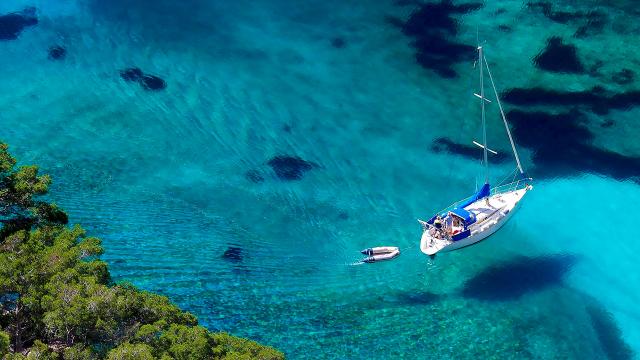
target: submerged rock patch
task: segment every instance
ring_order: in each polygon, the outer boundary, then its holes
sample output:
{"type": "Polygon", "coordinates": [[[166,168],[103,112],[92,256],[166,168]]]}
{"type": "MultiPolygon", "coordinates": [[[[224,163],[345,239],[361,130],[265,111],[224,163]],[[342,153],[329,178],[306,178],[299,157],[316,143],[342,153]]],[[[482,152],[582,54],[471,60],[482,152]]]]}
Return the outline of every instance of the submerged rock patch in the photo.
{"type": "Polygon", "coordinates": [[[146,75],[143,75],[140,81],[142,86],[145,90],[149,90],[156,91],[165,89],[167,85],[165,81],[159,77],[152,75],[144,74],[146,75]]]}
{"type": "Polygon", "coordinates": [[[63,59],[66,55],[66,49],[61,46],[57,45],[49,48],[48,53],[48,58],[51,60],[59,60],[63,59]]]}
{"type": "Polygon", "coordinates": [[[558,114],[551,114],[543,112],[526,112],[518,110],[512,110],[507,115],[513,125],[512,131],[517,143],[529,148],[533,151],[532,159],[535,165],[534,171],[538,172],[542,171],[542,175],[554,175],[579,172],[599,173],[620,180],[630,179],[640,184],[640,157],[629,156],[593,146],[591,142],[594,138],[593,133],[585,126],[586,120],[583,114],[579,111],[574,111],[558,114]]]}
{"type": "Polygon", "coordinates": [[[298,156],[278,155],[269,160],[267,164],[272,168],[278,178],[282,180],[301,180],[306,172],[318,166],[311,162],[304,160],[298,156]]]}
{"type": "Polygon", "coordinates": [[[633,83],[633,82],[635,78],[635,74],[632,70],[628,69],[625,68],[615,73],[612,77],[613,82],[620,85],[627,85],[633,83]]]}
{"type": "Polygon", "coordinates": [[[468,298],[497,301],[515,300],[528,293],[541,290],[562,283],[564,276],[576,262],[575,257],[570,255],[555,255],[539,257],[519,257],[504,263],[486,268],[465,283],[461,294],[468,298]]]}
{"type": "Polygon", "coordinates": [[[400,25],[404,34],[415,39],[413,45],[417,50],[416,61],[423,67],[434,71],[444,78],[452,78],[458,76],[453,67],[458,62],[474,58],[476,47],[456,42],[452,38],[456,36],[458,28],[457,24],[458,20],[452,17],[457,14],[463,14],[480,9],[483,5],[479,3],[472,3],[455,5],[450,1],[444,0],[439,3],[433,3],[423,4],[410,15],[406,22],[391,21],[400,25]]]}
{"type": "Polygon", "coordinates": [[[120,71],[120,75],[122,79],[126,81],[135,82],[140,81],[143,75],[142,69],[135,67],[131,68],[128,68],[120,71]]]}
{"type": "Polygon", "coordinates": [[[243,259],[243,249],[239,247],[235,246],[229,246],[222,256],[224,259],[233,262],[241,262],[243,259]]]}
{"type": "Polygon", "coordinates": [[[345,47],[346,45],[346,40],[342,37],[335,37],[331,39],[331,45],[335,48],[340,49],[345,47]]]}
{"type": "Polygon", "coordinates": [[[598,10],[585,11],[577,11],[571,12],[554,10],[554,5],[550,2],[544,1],[528,2],[526,7],[533,10],[540,10],[545,17],[555,22],[563,24],[573,23],[579,25],[574,35],[576,37],[585,37],[589,35],[601,32],[608,20],[606,13],[598,10]]]}
{"type": "Polygon", "coordinates": [[[534,64],[539,68],[550,72],[567,73],[584,73],[585,69],[577,54],[577,49],[574,45],[568,44],[564,44],[561,38],[553,36],[547,41],[547,45],[543,51],[534,58],[534,64]]]}
{"type": "Polygon", "coordinates": [[[166,81],[161,78],[157,76],[144,73],[140,68],[136,67],[132,67],[120,71],[120,75],[122,79],[128,82],[137,82],[141,85],[144,90],[151,91],[157,91],[165,89],[167,86],[166,81]]]}
{"type": "Polygon", "coordinates": [[[586,309],[591,321],[592,326],[604,352],[610,360],[630,360],[634,358],[634,353],[630,347],[623,338],[622,332],[616,323],[612,315],[605,309],[598,305],[589,305],[586,309]]]}
{"type": "Polygon", "coordinates": [[[553,105],[551,106],[568,106],[572,107],[579,106],[590,110],[597,114],[602,115],[607,114],[610,110],[617,109],[626,110],[632,107],[640,105],[640,91],[633,90],[617,93],[607,92],[603,87],[593,87],[591,90],[570,92],[535,87],[533,88],[517,88],[511,89],[505,92],[502,97],[504,101],[515,105],[526,106],[553,105]]]}
{"type": "Polygon", "coordinates": [[[28,7],[21,11],[0,16],[0,40],[15,40],[26,27],[37,25],[38,21],[35,7],[28,7]]]}
{"type": "MultiPolygon", "coordinates": [[[[482,156],[482,149],[476,146],[462,144],[456,143],[449,139],[444,137],[434,139],[431,146],[431,150],[438,153],[445,152],[461,156],[472,159],[480,159],[482,156]]],[[[500,152],[496,154],[489,153],[489,161],[496,163],[503,163],[511,159],[511,156],[506,153],[500,152]]]]}

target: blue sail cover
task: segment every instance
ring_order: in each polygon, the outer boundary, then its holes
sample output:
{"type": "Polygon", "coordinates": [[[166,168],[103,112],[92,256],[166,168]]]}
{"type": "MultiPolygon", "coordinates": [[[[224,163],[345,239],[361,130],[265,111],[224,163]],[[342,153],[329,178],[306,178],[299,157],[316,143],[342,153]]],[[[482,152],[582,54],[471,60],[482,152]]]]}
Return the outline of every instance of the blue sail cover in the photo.
{"type": "Polygon", "coordinates": [[[481,199],[489,196],[490,194],[490,185],[486,182],[481,189],[472,197],[465,202],[459,205],[458,204],[458,208],[463,208],[481,199]]]}
{"type": "MultiPolygon", "coordinates": [[[[474,195],[466,201],[458,205],[453,211],[458,210],[462,210],[468,213],[467,211],[463,209],[465,207],[477,201],[490,195],[490,184],[485,183],[481,189],[474,195]]],[[[438,214],[434,215],[431,219],[426,222],[430,224],[433,224],[438,215],[444,217],[448,214],[444,213],[443,214],[438,214]]],[[[469,223],[470,224],[476,221],[474,216],[473,222],[469,223]]],[[[462,215],[461,217],[465,218],[462,215]]]]}

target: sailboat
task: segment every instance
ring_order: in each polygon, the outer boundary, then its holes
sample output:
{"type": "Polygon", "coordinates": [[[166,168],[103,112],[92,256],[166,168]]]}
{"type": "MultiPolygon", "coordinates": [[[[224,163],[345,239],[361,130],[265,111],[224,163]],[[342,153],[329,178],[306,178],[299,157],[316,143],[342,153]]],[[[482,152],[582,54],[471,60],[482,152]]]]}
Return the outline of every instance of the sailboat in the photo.
{"type": "Polygon", "coordinates": [[[451,251],[475,244],[485,239],[500,229],[514,214],[527,192],[533,189],[531,178],[526,176],[522,166],[493,80],[489,66],[483,54],[483,48],[478,46],[478,61],[480,77],[480,89],[479,94],[473,94],[480,99],[483,136],[483,143],[472,142],[483,150],[483,160],[485,179],[483,186],[473,195],[465,199],[461,200],[438,212],[427,221],[417,219],[422,226],[422,234],[420,244],[420,248],[423,253],[433,257],[439,252],[451,251]],[[492,188],[489,182],[488,153],[497,153],[487,147],[485,104],[492,102],[485,97],[484,85],[484,70],[485,66],[490,80],[505,128],[508,135],[519,173],[514,170],[515,175],[510,182],[492,188]]]}

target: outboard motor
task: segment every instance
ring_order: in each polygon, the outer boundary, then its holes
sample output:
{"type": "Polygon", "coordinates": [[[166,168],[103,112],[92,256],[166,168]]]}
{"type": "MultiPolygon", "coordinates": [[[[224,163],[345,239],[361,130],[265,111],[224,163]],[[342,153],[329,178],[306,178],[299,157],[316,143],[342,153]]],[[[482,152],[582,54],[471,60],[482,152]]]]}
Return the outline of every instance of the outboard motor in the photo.
{"type": "Polygon", "coordinates": [[[360,251],[364,255],[368,256],[372,256],[373,254],[374,253],[372,248],[368,248],[360,251]]]}

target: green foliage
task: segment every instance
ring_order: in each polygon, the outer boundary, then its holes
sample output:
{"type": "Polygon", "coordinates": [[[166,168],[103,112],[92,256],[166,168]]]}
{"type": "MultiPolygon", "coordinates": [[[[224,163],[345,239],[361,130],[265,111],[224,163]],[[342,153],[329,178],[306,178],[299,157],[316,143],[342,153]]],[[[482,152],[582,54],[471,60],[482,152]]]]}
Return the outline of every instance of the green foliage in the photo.
{"type": "Polygon", "coordinates": [[[154,356],[152,354],[152,348],[145,344],[132,344],[127,342],[122,344],[110,351],[107,356],[107,360],[154,360],[154,356]]]}
{"type": "Polygon", "coordinates": [[[63,351],[63,356],[64,360],[95,360],[99,357],[92,351],[92,349],[81,344],[77,344],[73,346],[68,348],[63,351]]]}
{"type": "Polygon", "coordinates": [[[216,333],[212,335],[214,340],[217,345],[215,349],[215,353],[220,359],[229,360],[247,360],[251,359],[268,360],[279,360],[284,359],[284,355],[280,352],[270,347],[266,347],[250,340],[232,336],[226,333],[216,333]]]}
{"type": "Polygon", "coordinates": [[[206,329],[198,326],[194,327],[173,324],[158,338],[159,348],[165,348],[166,354],[177,360],[198,359],[208,359],[213,357],[213,349],[215,345],[214,339],[206,329]]]}
{"type": "Polygon", "coordinates": [[[284,358],[282,354],[271,348],[225,334],[212,333],[197,325],[197,320],[192,314],[182,311],[165,297],[139,290],[129,284],[113,284],[106,263],[98,259],[103,252],[99,238],[87,237],[81,226],[67,227],[67,215],[54,205],[36,199],[46,193],[51,180],[47,175],[39,175],[36,166],[23,166],[16,169],[16,160],[7,152],[7,145],[0,144],[0,355],[5,360],[37,359],[41,360],[146,359],[254,359],[275,360],[284,358]]]}
{"type": "Polygon", "coordinates": [[[0,331],[0,358],[9,352],[10,340],[9,336],[6,332],[0,331]]]}
{"type": "Polygon", "coordinates": [[[0,220],[3,225],[0,234],[3,237],[19,230],[28,230],[35,226],[48,225],[61,225],[69,222],[66,213],[53,204],[38,200],[39,197],[46,194],[52,179],[47,175],[39,175],[38,167],[33,165],[16,167],[16,160],[10,155],[6,144],[0,143],[0,220]]]}
{"type": "Polygon", "coordinates": [[[29,350],[26,357],[27,360],[55,360],[59,359],[59,354],[53,351],[45,344],[38,340],[36,340],[33,345],[29,350]]]}

